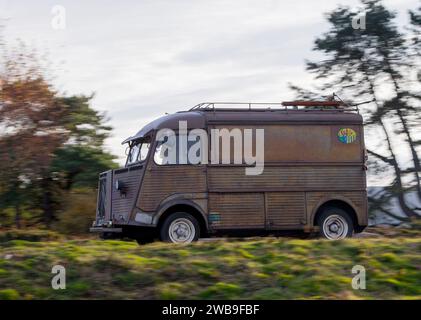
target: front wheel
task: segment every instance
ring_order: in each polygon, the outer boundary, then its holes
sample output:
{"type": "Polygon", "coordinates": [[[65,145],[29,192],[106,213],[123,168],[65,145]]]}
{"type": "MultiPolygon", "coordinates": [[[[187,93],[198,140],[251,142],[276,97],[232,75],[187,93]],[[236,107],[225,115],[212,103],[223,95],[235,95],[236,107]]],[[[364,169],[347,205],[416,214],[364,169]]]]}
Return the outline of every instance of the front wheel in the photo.
{"type": "Polygon", "coordinates": [[[353,224],[352,220],[346,211],[342,209],[333,207],[328,207],[323,211],[318,220],[319,231],[321,236],[330,240],[336,240],[343,239],[347,237],[352,237],[353,231],[353,224]]]}
{"type": "Polygon", "coordinates": [[[200,229],[198,221],[191,215],[187,213],[182,212],[178,212],[170,215],[164,222],[160,230],[161,240],[166,242],[179,243],[190,243],[194,241],[197,241],[200,235],[200,229]]]}

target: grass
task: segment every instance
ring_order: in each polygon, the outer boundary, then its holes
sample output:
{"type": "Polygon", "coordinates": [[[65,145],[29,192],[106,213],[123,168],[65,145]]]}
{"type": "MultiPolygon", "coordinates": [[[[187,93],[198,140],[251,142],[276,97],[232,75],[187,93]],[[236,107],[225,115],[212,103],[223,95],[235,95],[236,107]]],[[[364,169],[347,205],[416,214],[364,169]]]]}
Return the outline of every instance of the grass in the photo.
{"type": "Polygon", "coordinates": [[[0,299],[323,299],[421,299],[421,237],[383,238],[351,239],[335,242],[320,240],[303,240],[284,238],[261,238],[256,240],[200,242],[185,246],[160,243],[139,246],[134,242],[110,240],[106,241],[88,239],[33,241],[16,239],[0,242],[0,299]],[[58,263],[66,267],[66,290],[55,290],[51,289],[52,267],[58,263]],[[352,267],[357,264],[366,267],[366,290],[353,290],[351,285],[352,277],[352,267]]]}

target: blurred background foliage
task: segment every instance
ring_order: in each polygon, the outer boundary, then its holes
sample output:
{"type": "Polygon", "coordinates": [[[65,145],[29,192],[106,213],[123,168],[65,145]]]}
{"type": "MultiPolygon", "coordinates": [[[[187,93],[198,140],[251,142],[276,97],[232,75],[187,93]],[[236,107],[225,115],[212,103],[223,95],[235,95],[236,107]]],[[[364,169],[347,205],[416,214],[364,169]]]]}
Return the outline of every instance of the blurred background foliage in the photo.
{"type": "Polygon", "coordinates": [[[74,189],[67,193],[66,199],[64,199],[63,208],[60,214],[58,221],[53,225],[53,229],[64,234],[71,234],[75,235],[87,232],[92,223],[96,208],[96,194],[95,190],[91,188],[87,189],[74,189]]]}
{"type": "Polygon", "coordinates": [[[97,181],[99,172],[116,167],[115,158],[104,147],[104,141],[110,134],[112,128],[106,124],[107,119],[105,114],[93,109],[90,104],[93,96],[66,96],[55,91],[48,77],[48,70],[40,64],[40,57],[23,45],[16,48],[6,48],[3,42],[0,69],[0,221],[2,227],[14,226],[18,228],[35,226],[56,229],[64,233],[78,234],[87,232],[95,214],[97,181]]]}

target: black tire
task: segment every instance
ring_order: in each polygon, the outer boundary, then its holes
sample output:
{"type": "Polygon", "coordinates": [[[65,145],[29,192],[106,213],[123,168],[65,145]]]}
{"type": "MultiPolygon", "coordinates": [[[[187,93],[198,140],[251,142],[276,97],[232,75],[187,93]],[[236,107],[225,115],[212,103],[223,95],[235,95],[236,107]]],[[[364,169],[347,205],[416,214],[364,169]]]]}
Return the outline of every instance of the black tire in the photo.
{"type": "Polygon", "coordinates": [[[110,232],[103,232],[101,233],[100,233],[99,237],[101,238],[99,239],[105,240],[118,239],[118,237],[119,239],[118,234],[117,234],[110,232]]]}
{"type": "Polygon", "coordinates": [[[136,242],[140,245],[142,245],[154,242],[158,235],[155,228],[143,227],[139,227],[133,230],[133,228],[130,233],[128,235],[129,238],[136,240],[136,242]]]}
{"type": "Polygon", "coordinates": [[[200,235],[200,227],[198,221],[190,214],[182,212],[176,212],[167,217],[161,227],[160,232],[160,237],[162,241],[173,243],[188,243],[199,240],[200,235]],[[180,229],[180,233],[176,232],[180,229]],[[179,241],[175,241],[178,237],[179,241]],[[179,226],[177,230],[177,225],[179,226]],[[172,232],[172,234],[169,233],[172,232]]]}
{"type": "Polygon", "coordinates": [[[326,207],[323,211],[318,218],[317,223],[319,227],[319,234],[324,238],[331,240],[337,240],[342,239],[346,237],[352,237],[354,229],[354,225],[352,220],[349,214],[344,210],[340,208],[334,207],[326,207]]]}

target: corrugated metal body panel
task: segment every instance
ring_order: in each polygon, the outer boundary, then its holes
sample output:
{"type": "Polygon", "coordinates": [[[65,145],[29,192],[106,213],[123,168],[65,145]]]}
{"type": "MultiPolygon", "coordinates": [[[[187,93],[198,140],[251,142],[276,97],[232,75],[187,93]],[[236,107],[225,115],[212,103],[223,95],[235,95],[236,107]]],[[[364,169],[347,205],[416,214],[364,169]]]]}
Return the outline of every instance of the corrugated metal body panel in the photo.
{"type": "Polygon", "coordinates": [[[210,221],[211,228],[216,229],[251,228],[263,228],[265,223],[264,210],[264,195],[261,193],[233,193],[224,193],[222,194],[217,193],[213,194],[209,194],[209,213],[211,217],[218,217],[210,221]]]}
{"type": "Polygon", "coordinates": [[[335,166],[266,166],[262,174],[258,175],[245,175],[245,167],[233,166],[210,166],[208,169],[209,191],[232,191],[236,192],[249,191],[291,191],[342,190],[365,190],[365,172],[360,165],[356,166],[335,166]]]}
{"type": "Polygon", "coordinates": [[[112,211],[115,222],[116,221],[119,223],[127,223],[130,214],[135,202],[139,188],[140,181],[143,170],[139,169],[137,170],[124,171],[118,174],[119,170],[116,170],[113,176],[112,193],[112,211]],[[115,183],[117,179],[123,184],[124,188],[124,192],[122,193],[118,190],[115,189],[115,183]]]}
{"type": "Polygon", "coordinates": [[[305,192],[270,192],[266,194],[267,214],[267,226],[270,228],[294,226],[302,225],[305,218],[305,192]]]}
{"type": "Polygon", "coordinates": [[[156,166],[151,163],[151,169],[146,171],[142,185],[140,196],[138,200],[138,207],[145,211],[152,211],[156,210],[160,202],[172,194],[177,193],[186,193],[190,192],[194,193],[205,192],[207,191],[206,182],[206,166],[180,165],[170,165],[156,166]]]}

